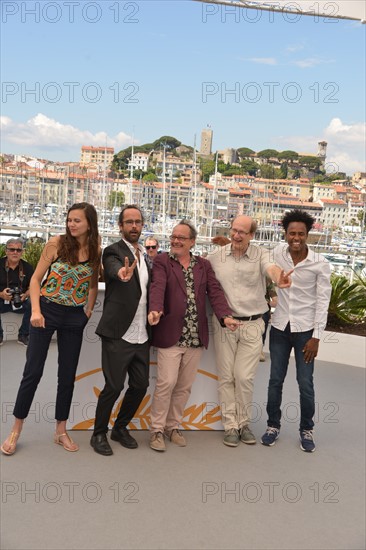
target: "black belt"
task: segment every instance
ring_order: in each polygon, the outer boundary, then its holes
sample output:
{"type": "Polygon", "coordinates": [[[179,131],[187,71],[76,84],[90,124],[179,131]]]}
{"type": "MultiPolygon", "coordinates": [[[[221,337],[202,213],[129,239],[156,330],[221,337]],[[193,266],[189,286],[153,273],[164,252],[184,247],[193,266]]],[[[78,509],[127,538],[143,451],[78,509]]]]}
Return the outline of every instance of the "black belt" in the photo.
{"type": "Polygon", "coordinates": [[[254,315],[247,317],[235,317],[233,318],[239,321],[249,321],[258,319],[262,317],[264,315],[262,314],[256,314],[258,315],[254,315]]]}

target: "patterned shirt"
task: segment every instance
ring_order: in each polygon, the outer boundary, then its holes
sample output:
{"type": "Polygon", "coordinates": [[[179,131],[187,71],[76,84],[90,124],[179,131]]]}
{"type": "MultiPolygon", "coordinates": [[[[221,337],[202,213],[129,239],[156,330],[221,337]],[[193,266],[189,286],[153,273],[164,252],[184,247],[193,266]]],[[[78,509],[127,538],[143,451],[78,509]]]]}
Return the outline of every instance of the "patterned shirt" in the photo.
{"type": "Polygon", "coordinates": [[[93,269],[88,262],[81,262],[74,266],[67,263],[58,258],[51,265],[46,280],[43,284],[41,290],[41,295],[53,302],[67,306],[84,306],[87,302],[91,279],[93,273],[93,269]]]}
{"type": "MultiPolygon", "coordinates": [[[[193,268],[196,263],[196,260],[192,254],[190,263],[187,269],[181,266],[185,280],[187,297],[187,306],[183,324],[182,334],[176,346],[197,348],[202,346],[199,338],[198,325],[198,316],[195,298],[194,285],[194,279],[193,268]]],[[[173,254],[169,253],[169,257],[177,261],[173,254]]]]}

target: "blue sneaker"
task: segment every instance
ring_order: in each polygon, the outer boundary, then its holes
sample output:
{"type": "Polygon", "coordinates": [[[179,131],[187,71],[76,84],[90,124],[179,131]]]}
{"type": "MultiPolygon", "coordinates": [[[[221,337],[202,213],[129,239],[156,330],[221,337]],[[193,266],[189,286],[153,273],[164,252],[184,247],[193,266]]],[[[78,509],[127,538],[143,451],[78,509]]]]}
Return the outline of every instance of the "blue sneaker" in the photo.
{"type": "Polygon", "coordinates": [[[269,426],[264,434],[261,439],[261,443],[266,446],[273,446],[275,443],[279,436],[280,430],[269,426]]]}
{"type": "Polygon", "coordinates": [[[315,444],[314,440],[313,431],[311,430],[303,430],[301,431],[300,432],[300,447],[303,451],[308,452],[314,452],[315,450],[315,444]]]}

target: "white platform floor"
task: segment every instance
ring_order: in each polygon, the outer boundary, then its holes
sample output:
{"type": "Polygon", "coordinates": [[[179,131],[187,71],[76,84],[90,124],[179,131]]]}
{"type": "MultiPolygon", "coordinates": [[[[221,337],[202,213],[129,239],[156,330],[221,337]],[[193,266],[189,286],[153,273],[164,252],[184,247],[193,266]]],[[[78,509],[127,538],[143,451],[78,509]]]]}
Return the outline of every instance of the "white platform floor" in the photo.
{"type": "MultiPolygon", "coordinates": [[[[298,393],[293,369],[288,373],[284,393],[284,420],[280,438],[273,449],[258,445],[229,448],[222,445],[222,432],[186,432],[188,446],[180,449],[169,443],[167,453],[156,453],[148,447],[148,432],[134,432],[140,448],[130,451],[113,442],[114,455],[108,458],[97,455],[89,445],[90,432],[74,432],[73,436],[80,446],[80,452],[68,453],[52,442],[53,424],[46,419],[30,417],[25,426],[15,456],[1,456],[1,546],[2,550],[151,549],[247,549],[360,550],[365,548],[365,369],[318,361],[315,376],[317,409],[315,433],[318,450],[311,454],[300,451],[298,439],[298,393]]],[[[8,341],[0,350],[2,425],[2,439],[6,437],[12,422],[11,410],[24,365],[25,348],[8,341]]],[[[53,401],[55,392],[55,347],[51,348],[49,359],[36,398],[41,404],[53,401]]],[[[260,364],[255,384],[255,402],[265,402],[269,370],[269,360],[260,364]]],[[[264,406],[252,428],[258,439],[265,430],[266,417],[264,406]]]]}

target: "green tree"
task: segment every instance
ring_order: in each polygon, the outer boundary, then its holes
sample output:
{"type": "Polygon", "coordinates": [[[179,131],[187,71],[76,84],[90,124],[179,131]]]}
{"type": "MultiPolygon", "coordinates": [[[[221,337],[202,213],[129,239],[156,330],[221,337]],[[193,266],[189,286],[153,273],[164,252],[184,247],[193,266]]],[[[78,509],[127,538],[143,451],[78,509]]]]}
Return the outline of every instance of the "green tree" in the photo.
{"type": "Polygon", "coordinates": [[[299,156],[297,152],[290,150],[286,150],[280,153],[279,152],[278,158],[281,160],[293,161],[298,159],[299,156]]]}
{"type": "Polygon", "coordinates": [[[237,166],[231,165],[220,173],[225,176],[240,175],[244,174],[243,173],[243,170],[241,166],[237,166]]]}
{"type": "Polygon", "coordinates": [[[164,144],[166,145],[168,150],[172,150],[181,145],[181,142],[175,138],[171,136],[163,136],[153,142],[153,149],[158,149],[164,144]]]}
{"type": "Polygon", "coordinates": [[[108,208],[111,209],[114,207],[121,207],[125,202],[125,196],[123,192],[121,191],[113,191],[109,194],[108,201],[108,208]]]}
{"type": "Polygon", "coordinates": [[[263,158],[268,160],[271,158],[278,158],[279,154],[279,152],[273,149],[266,149],[257,153],[257,155],[259,158],[263,158]]]}
{"type": "Polygon", "coordinates": [[[237,149],[237,153],[241,159],[244,159],[249,156],[254,156],[256,152],[251,149],[246,147],[242,147],[242,148],[237,149]]]}
{"type": "Polygon", "coordinates": [[[242,160],[240,164],[244,173],[248,174],[252,176],[255,176],[260,168],[259,164],[252,160],[242,160]]]}
{"type": "Polygon", "coordinates": [[[319,157],[311,156],[302,156],[298,159],[300,165],[305,166],[310,169],[313,170],[318,171],[321,165],[322,165],[322,161],[319,157]]]}
{"type": "Polygon", "coordinates": [[[281,165],[280,170],[281,175],[281,179],[287,179],[288,173],[288,164],[285,162],[284,161],[281,165]]]}
{"type": "Polygon", "coordinates": [[[143,176],[142,180],[145,182],[152,182],[157,181],[157,177],[155,173],[153,172],[149,172],[143,176]]]}
{"type": "Polygon", "coordinates": [[[200,168],[202,173],[202,177],[204,182],[208,182],[211,175],[215,173],[215,161],[213,160],[201,160],[201,163],[200,168]]]}
{"type": "Polygon", "coordinates": [[[262,178],[269,179],[282,179],[281,172],[279,169],[274,168],[274,166],[269,164],[265,164],[260,166],[260,175],[262,178]]]}

